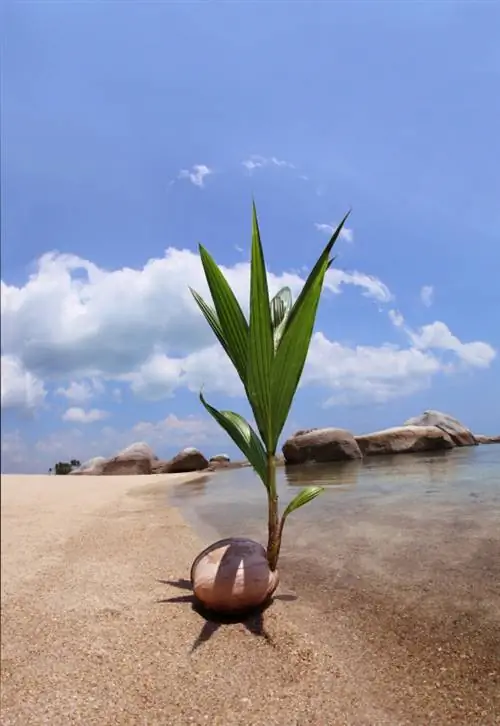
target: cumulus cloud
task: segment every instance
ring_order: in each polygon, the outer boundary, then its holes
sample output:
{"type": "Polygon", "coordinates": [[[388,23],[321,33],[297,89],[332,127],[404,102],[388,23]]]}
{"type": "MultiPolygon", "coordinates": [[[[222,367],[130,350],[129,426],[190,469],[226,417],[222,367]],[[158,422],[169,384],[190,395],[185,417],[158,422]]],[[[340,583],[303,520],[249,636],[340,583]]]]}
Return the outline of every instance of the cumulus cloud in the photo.
{"type": "MultiPolygon", "coordinates": [[[[330,224],[326,223],[315,223],[315,228],[319,231],[331,237],[337,227],[337,225],[330,224]]],[[[353,242],[354,238],[353,230],[350,228],[344,226],[339,234],[339,238],[344,240],[349,243],[353,242]]]]}
{"type": "Polygon", "coordinates": [[[338,294],[341,290],[342,286],[348,285],[352,285],[361,289],[363,296],[371,298],[376,301],[384,303],[388,303],[393,299],[393,295],[387,286],[378,278],[356,271],[349,272],[335,268],[330,268],[326,273],[324,285],[326,289],[338,294]]]}
{"type": "Polygon", "coordinates": [[[80,407],[70,407],[63,413],[62,418],[63,420],[68,422],[85,424],[94,423],[103,419],[110,415],[106,411],[98,409],[85,410],[80,407]]]}
{"type": "MultiPolygon", "coordinates": [[[[149,260],[142,268],[107,270],[77,256],[52,253],[43,256],[27,282],[20,286],[2,284],[2,342],[7,364],[2,366],[2,405],[32,408],[43,403],[48,383],[57,385],[56,393],[75,405],[66,410],[65,420],[81,423],[100,420],[104,411],[83,408],[93,396],[101,394],[104,381],[115,391],[128,386],[138,397],[152,400],[175,394],[179,387],[196,392],[202,387],[234,396],[242,395],[242,386],[189,293],[189,285],[208,298],[208,291],[198,255],[188,250],[168,248],[163,257],[149,260]]],[[[410,330],[400,312],[391,308],[387,313],[403,339],[399,347],[385,343],[377,347],[344,345],[319,332],[314,337],[302,385],[320,385],[325,387],[325,400],[331,403],[350,400],[381,401],[427,385],[437,371],[449,372],[451,363],[474,368],[488,367],[496,355],[491,345],[482,341],[463,342],[439,320],[418,330],[410,330]]],[[[332,269],[326,274],[325,289],[339,295],[346,286],[352,286],[379,305],[391,303],[394,295],[382,281],[364,272],[332,269]]],[[[249,263],[244,261],[223,270],[246,312],[249,294],[249,263]]],[[[269,272],[270,294],[288,284],[296,298],[305,280],[300,273],[288,272],[269,272]]]]}
{"type": "MultiPolygon", "coordinates": [[[[406,334],[414,349],[423,351],[430,350],[445,352],[454,354],[456,361],[466,366],[478,368],[488,368],[496,356],[496,351],[490,344],[481,341],[463,342],[453,334],[444,322],[438,321],[423,326],[416,330],[407,325],[403,316],[399,311],[390,310],[388,314],[391,321],[396,327],[402,329],[406,334]]],[[[443,369],[450,370],[454,362],[443,364],[443,369]]]]}
{"type": "Polygon", "coordinates": [[[256,169],[260,169],[266,167],[277,167],[294,169],[295,167],[293,164],[287,161],[279,159],[275,157],[266,157],[259,155],[252,155],[241,163],[249,173],[253,173],[256,169]]]}
{"type": "Polygon", "coordinates": [[[42,404],[46,395],[46,391],[43,382],[34,374],[25,368],[22,361],[17,357],[10,355],[1,355],[1,405],[2,409],[6,409],[13,408],[26,411],[31,411],[42,404]]]}
{"type": "Polygon", "coordinates": [[[156,352],[134,371],[122,377],[130,383],[133,392],[148,400],[157,400],[167,396],[172,396],[178,388],[185,387],[194,392],[198,392],[202,387],[207,391],[221,391],[230,396],[243,396],[243,387],[232,365],[221,347],[217,344],[203,348],[182,358],[170,358],[165,354],[156,352]]]}
{"type": "Polygon", "coordinates": [[[434,290],[433,286],[426,285],[421,288],[420,293],[420,298],[422,302],[426,307],[430,307],[433,303],[434,299],[434,290]]]}
{"type": "Polygon", "coordinates": [[[95,396],[104,393],[104,388],[103,383],[98,379],[94,379],[91,381],[84,380],[80,381],[73,381],[68,384],[67,387],[60,387],[56,390],[56,394],[64,397],[68,400],[75,403],[85,403],[95,396]]]}
{"type": "MultiPolygon", "coordinates": [[[[2,283],[2,332],[4,349],[34,375],[58,381],[64,378],[79,382],[82,378],[112,378],[117,380],[146,364],[157,350],[171,358],[183,357],[213,344],[213,337],[189,292],[188,284],[208,298],[209,293],[198,255],[188,250],[168,248],[162,258],[151,259],[140,269],[123,268],[107,271],[77,256],[52,253],[41,256],[35,271],[24,285],[19,287],[2,283]]],[[[336,294],[346,285],[358,286],[364,294],[378,301],[390,300],[390,292],[380,280],[360,272],[332,269],[327,272],[325,287],[336,294]]],[[[247,310],[249,294],[249,262],[241,262],[231,267],[222,268],[243,306],[247,310]]],[[[294,295],[298,294],[305,279],[296,273],[283,272],[279,274],[269,272],[269,286],[272,295],[283,285],[289,285],[294,295]]],[[[85,395],[83,388],[78,393],[85,395]]]]}
{"type": "Polygon", "coordinates": [[[398,396],[407,395],[428,385],[432,375],[440,370],[440,362],[432,355],[413,348],[401,348],[395,345],[385,344],[378,346],[349,346],[328,340],[322,333],[316,333],[313,338],[310,353],[304,374],[303,385],[312,384],[325,388],[326,392],[324,405],[344,405],[349,403],[368,402],[381,403],[398,396]]]}
{"type": "Polygon", "coordinates": [[[165,440],[167,438],[169,442],[185,447],[190,446],[197,446],[204,442],[221,438],[221,430],[212,419],[201,419],[195,416],[179,417],[174,414],[169,414],[166,418],[156,422],[140,422],[133,427],[133,433],[139,439],[144,439],[152,443],[165,440]]]}
{"type": "Polygon", "coordinates": [[[195,164],[190,170],[186,169],[182,169],[179,173],[178,178],[181,179],[187,179],[194,185],[201,188],[204,187],[204,178],[212,174],[213,174],[213,170],[207,166],[203,164],[195,164]]]}
{"type": "Polygon", "coordinates": [[[490,365],[496,356],[496,352],[492,346],[487,343],[479,341],[464,343],[450,331],[446,324],[440,321],[437,321],[433,323],[422,327],[416,332],[410,332],[409,334],[415,348],[419,350],[425,350],[432,349],[453,352],[461,362],[471,367],[486,368],[490,365]]]}

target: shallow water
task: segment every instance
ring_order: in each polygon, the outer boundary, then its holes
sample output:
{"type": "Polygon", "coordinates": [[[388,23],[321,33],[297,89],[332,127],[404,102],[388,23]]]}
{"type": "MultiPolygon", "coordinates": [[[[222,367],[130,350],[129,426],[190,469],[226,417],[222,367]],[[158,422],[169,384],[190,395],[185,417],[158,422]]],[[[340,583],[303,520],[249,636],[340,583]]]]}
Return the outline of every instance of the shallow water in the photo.
{"type": "MultiPolygon", "coordinates": [[[[280,506],[284,507],[302,485],[321,483],[327,489],[321,497],[291,515],[286,525],[280,564],[282,591],[295,592],[299,600],[290,607],[291,617],[301,616],[306,630],[340,644],[347,628],[363,644],[361,668],[373,663],[397,688],[396,707],[414,723],[496,723],[500,710],[500,446],[486,445],[439,453],[370,458],[361,463],[297,467],[278,470],[280,506]],[[315,617],[308,617],[305,607],[314,609],[315,617]],[[439,721],[434,720],[437,709],[441,715],[439,721]]],[[[264,542],[266,534],[266,495],[262,485],[249,468],[218,473],[210,479],[176,487],[171,498],[207,541],[219,536],[246,535],[264,542]]]]}
{"type": "MultiPolygon", "coordinates": [[[[302,486],[317,484],[325,487],[324,495],[292,515],[287,522],[287,530],[300,528],[301,536],[309,540],[308,532],[311,527],[314,541],[320,536],[331,534],[330,527],[352,514],[376,515],[379,526],[398,512],[413,520],[443,515],[445,511],[469,519],[474,518],[479,510],[500,516],[500,445],[460,448],[450,452],[373,457],[361,462],[278,468],[278,486],[280,505],[284,507],[302,486]]],[[[181,508],[191,521],[195,520],[208,535],[216,532],[228,536],[237,532],[255,535],[265,531],[266,499],[263,486],[250,468],[219,472],[212,478],[177,487],[172,494],[172,502],[181,508]]]]}

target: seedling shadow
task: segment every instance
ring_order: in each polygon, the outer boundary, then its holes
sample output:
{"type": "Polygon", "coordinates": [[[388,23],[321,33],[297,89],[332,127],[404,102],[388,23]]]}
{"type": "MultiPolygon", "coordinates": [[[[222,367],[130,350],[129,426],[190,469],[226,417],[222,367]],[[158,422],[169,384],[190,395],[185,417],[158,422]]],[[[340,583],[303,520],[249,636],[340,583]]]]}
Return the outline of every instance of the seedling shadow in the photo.
{"type": "Polygon", "coordinates": [[[195,652],[201,645],[205,643],[223,626],[238,624],[242,624],[251,635],[264,638],[271,645],[273,640],[266,630],[264,624],[264,612],[272,605],[275,600],[292,601],[297,599],[295,595],[278,595],[271,598],[258,608],[253,608],[234,614],[225,614],[217,613],[206,608],[199,602],[192,592],[191,581],[184,579],[176,580],[157,580],[159,582],[191,593],[158,600],[158,604],[189,604],[193,610],[205,621],[198,636],[191,647],[191,653],[195,652]]]}

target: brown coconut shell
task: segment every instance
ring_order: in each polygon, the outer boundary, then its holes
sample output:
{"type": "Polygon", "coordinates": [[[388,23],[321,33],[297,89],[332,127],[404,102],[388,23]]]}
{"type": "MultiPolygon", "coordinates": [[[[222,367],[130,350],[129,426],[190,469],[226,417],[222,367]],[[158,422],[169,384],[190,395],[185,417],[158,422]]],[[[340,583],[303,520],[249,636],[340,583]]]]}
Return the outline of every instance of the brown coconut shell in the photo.
{"type": "Polygon", "coordinates": [[[213,543],[199,554],[194,561],[191,568],[191,581],[195,597],[205,608],[219,612],[235,612],[258,607],[266,603],[279,585],[279,576],[277,570],[273,572],[269,567],[265,548],[259,543],[247,538],[226,538],[213,543]]]}

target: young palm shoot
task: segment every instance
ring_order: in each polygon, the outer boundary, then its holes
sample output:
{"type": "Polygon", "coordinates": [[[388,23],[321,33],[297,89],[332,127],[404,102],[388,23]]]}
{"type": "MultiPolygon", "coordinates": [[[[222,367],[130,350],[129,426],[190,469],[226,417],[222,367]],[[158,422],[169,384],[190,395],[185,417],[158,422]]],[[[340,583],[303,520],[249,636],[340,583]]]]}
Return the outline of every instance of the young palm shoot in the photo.
{"type": "Polygon", "coordinates": [[[325,275],[332,262],[330,254],[348,216],[344,217],[321,254],[294,304],[289,288],[284,288],[270,301],[265,263],[255,205],[253,205],[249,321],[245,316],[232,290],[219,267],[203,246],[198,249],[213,302],[211,307],[195,290],[190,291],[240,377],[255,420],[257,431],[240,415],[231,411],[220,411],[209,404],[200,392],[200,399],[205,408],[228,434],[250,463],[265,487],[268,503],[268,532],[267,547],[248,539],[232,538],[218,541],[199,554],[191,567],[191,578],[195,595],[208,608],[220,611],[236,611],[261,605],[272,595],[279,581],[277,568],[284,525],[289,514],[316,498],[324,489],[317,486],[306,487],[295,496],[280,516],[278,506],[275,457],[279,439],[291,407],[307,357],[325,275]]]}

